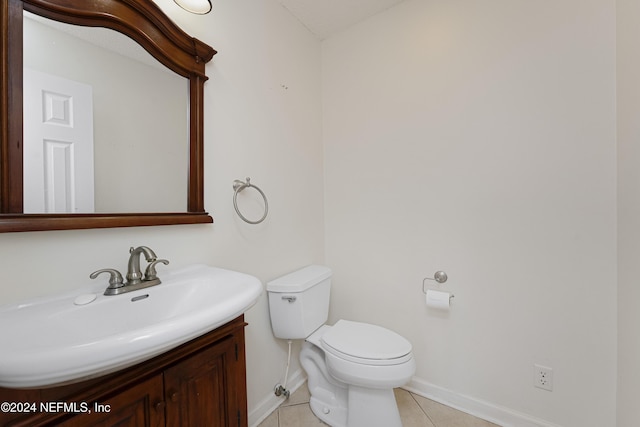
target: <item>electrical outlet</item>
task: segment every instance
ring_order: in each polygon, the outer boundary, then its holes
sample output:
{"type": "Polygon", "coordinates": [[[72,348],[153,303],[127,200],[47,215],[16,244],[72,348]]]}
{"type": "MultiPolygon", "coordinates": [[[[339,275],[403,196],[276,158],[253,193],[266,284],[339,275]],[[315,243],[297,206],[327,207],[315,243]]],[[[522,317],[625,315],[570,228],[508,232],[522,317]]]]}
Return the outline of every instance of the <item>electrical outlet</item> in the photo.
{"type": "Polygon", "coordinates": [[[553,370],[552,368],[536,364],[534,364],[534,386],[545,390],[552,391],[553,389],[553,370]]]}

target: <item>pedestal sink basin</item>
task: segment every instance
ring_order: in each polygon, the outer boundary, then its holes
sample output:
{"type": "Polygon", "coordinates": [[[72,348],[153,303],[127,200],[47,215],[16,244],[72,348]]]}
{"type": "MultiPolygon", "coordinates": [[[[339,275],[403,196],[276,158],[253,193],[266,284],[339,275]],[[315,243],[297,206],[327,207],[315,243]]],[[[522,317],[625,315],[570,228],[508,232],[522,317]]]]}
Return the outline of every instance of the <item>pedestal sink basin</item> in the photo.
{"type": "Polygon", "coordinates": [[[162,284],[114,296],[103,296],[107,282],[91,282],[74,291],[54,296],[35,299],[18,304],[0,306],[0,387],[29,388],[51,386],[75,382],[109,373],[135,364],[151,358],[214,329],[242,314],[256,302],[262,291],[262,284],[257,278],[245,274],[204,265],[196,265],[176,270],[164,269],[160,275],[162,284]]]}

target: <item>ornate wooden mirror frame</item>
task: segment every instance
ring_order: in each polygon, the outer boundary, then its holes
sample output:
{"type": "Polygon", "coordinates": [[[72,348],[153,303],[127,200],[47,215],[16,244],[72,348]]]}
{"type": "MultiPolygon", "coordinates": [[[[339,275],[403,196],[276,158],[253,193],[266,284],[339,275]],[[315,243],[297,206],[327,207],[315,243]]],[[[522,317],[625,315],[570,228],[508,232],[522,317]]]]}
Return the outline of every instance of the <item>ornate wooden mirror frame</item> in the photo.
{"type": "Polygon", "coordinates": [[[203,138],[204,126],[203,106],[203,85],[206,80],[205,65],[217,51],[204,43],[188,35],[178,27],[150,0],[0,0],[0,55],[1,59],[0,108],[0,232],[101,228],[158,225],[206,223],[214,221],[204,210],[203,138]],[[136,41],[162,64],[189,80],[189,159],[187,211],[176,213],[88,214],[23,214],[23,162],[22,158],[23,134],[23,9],[53,20],[77,25],[109,28],[124,34],[136,41]]]}

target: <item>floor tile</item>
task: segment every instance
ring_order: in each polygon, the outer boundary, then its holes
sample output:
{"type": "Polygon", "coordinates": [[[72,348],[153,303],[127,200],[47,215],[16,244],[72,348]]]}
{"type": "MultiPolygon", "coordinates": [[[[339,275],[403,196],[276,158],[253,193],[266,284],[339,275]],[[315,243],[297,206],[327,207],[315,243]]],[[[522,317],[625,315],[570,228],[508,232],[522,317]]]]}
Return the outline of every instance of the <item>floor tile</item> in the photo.
{"type": "Polygon", "coordinates": [[[400,414],[403,427],[435,427],[427,415],[409,392],[402,389],[395,389],[394,391],[400,414]]]}
{"type": "Polygon", "coordinates": [[[277,410],[272,413],[263,421],[259,424],[259,427],[279,427],[279,410],[277,410]]]}
{"type": "Polygon", "coordinates": [[[279,427],[303,427],[326,426],[326,424],[319,420],[313,413],[308,403],[289,406],[279,408],[279,427]]]}
{"type": "Polygon", "coordinates": [[[500,427],[495,424],[478,418],[447,406],[417,395],[412,395],[418,404],[425,412],[437,427],[500,427]]]}

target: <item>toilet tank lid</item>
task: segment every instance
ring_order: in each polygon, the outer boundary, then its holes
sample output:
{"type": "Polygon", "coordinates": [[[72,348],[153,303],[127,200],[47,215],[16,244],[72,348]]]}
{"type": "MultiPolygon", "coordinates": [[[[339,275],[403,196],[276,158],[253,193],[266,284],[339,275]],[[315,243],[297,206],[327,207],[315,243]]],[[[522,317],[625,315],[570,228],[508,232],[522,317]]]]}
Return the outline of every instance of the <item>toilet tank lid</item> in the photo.
{"type": "Polygon", "coordinates": [[[326,279],[331,277],[332,271],[328,267],[320,265],[310,265],[303,268],[273,280],[267,283],[266,288],[267,292],[277,292],[290,293],[301,292],[321,282],[326,279]]]}

